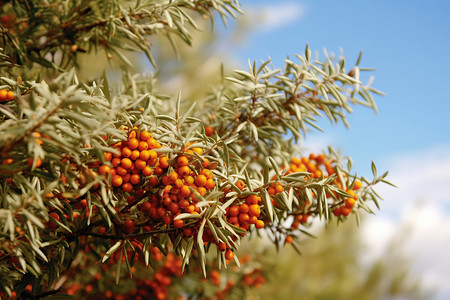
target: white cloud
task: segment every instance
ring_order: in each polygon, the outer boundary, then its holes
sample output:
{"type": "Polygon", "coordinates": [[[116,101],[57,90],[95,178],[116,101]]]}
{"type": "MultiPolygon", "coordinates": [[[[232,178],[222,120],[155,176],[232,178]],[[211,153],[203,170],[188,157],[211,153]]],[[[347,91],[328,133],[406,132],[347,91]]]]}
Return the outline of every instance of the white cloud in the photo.
{"type": "Polygon", "coordinates": [[[291,24],[295,22],[303,16],[305,12],[305,6],[299,3],[295,2],[289,2],[287,3],[276,4],[270,5],[264,5],[256,7],[252,13],[252,10],[248,10],[250,13],[250,18],[254,18],[260,21],[257,28],[259,30],[268,31],[284,27],[291,24]]]}
{"type": "Polygon", "coordinates": [[[392,238],[399,238],[399,229],[408,229],[401,232],[404,243],[402,247],[412,260],[412,268],[423,280],[424,285],[436,291],[435,299],[450,299],[450,260],[448,256],[450,249],[450,146],[444,146],[427,149],[421,152],[403,154],[392,159],[390,175],[388,179],[397,185],[398,189],[387,187],[381,187],[377,190],[385,199],[381,204],[381,210],[374,216],[369,217],[363,225],[362,232],[369,250],[367,259],[383,254],[387,246],[392,238]]]}

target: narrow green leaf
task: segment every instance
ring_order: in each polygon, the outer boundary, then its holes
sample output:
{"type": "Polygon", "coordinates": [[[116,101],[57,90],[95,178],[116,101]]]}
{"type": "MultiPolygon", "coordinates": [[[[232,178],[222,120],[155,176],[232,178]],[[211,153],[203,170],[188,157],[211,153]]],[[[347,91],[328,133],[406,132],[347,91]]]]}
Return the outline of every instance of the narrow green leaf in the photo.
{"type": "Polygon", "coordinates": [[[270,219],[273,223],[273,215],[274,215],[272,202],[271,201],[270,196],[267,191],[265,189],[261,191],[261,197],[263,201],[264,207],[266,211],[269,216],[270,219]]]}
{"type": "Polygon", "coordinates": [[[110,256],[118,250],[121,245],[122,245],[123,241],[122,240],[117,242],[106,252],[106,253],[102,260],[102,264],[103,263],[110,258],[110,256]]]}

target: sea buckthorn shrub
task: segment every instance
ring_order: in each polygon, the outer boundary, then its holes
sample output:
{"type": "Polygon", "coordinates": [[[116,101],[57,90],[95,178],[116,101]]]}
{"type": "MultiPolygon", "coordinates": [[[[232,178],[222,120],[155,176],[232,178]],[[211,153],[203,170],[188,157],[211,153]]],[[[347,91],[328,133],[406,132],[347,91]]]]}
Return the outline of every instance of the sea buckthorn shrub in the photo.
{"type": "Polygon", "coordinates": [[[194,16],[213,19],[216,12],[224,18],[241,12],[237,0],[165,1],[139,1],[132,3],[116,0],[99,4],[95,1],[54,1],[50,6],[35,0],[1,3],[0,76],[0,288],[1,298],[30,299],[67,294],[79,298],[126,299],[209,298],[228,299],[233,295],[245,296],[245,291],[266,283],[269,266],[256,263],[238,252],[243,239],[264,237],[278,246],[289,244],[298,250],[300,237],[309,234],[307,228],[319,220],[342,221],[365,210],[370,213],[380,198],[373,187],[386,179],[387,172],[379,177],[373,164],[373,179],[358,177],[352,169],[351,160],[340,156],[333,148],[317,153],[308,154],[296,143],[316,127],[320,117],[346,124],[346,116],[357,103],[376,109],[372,95],[378,91],[360,81],[360,57],[354,66],[347,68],[344,58],[334,59],[328,56],[322,61],[312,61],[309,46],[295,61],[287,60],[283,69],[273,69],[268,62],[250,64],[248,71],[239,70],[223,76],[221,83],[211,92],[193,100],[161,94],[156,75],[144,76],[125,69],[119,82],[111,83],[106,73],[93,80],[79,79],[78,72],[79,53],[105,51],[109,60],[131,63],[121,50],[143,52],[157,66],[147,37],[151,35],[173,37],[177,36],[189,44],[192,38],[189,32],[198,28],[194,16]]]}

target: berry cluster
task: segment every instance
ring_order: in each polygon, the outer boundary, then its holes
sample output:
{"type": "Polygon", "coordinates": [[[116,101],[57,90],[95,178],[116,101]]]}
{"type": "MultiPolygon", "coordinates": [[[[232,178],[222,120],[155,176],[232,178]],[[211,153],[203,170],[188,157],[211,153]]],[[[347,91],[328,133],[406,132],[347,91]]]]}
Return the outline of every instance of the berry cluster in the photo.
{"type": "MultiPolygon", "coordinates": [[[[153,220],[158,220],[162,221],[167,225],[172,225],[176,228],[181,228],[185,226],[185,222],[181,219],[175,219],[175,217],[182,213],[197,214],[201,211],[197,204],[200,200],[199,198],[204,196],[215,187],[214,175],[209,169],[198,166],[191,166],[189,156],[185,155],[179,155],[174,161],[174,165],[171,167],[172,171],[168,172],[161,176],[155,178],[150,184],[159,188],[163,192],[158,195],[153,194],[149,197],[149,201],[143,203],[137,208],[153,220]]],[[[193,233],[193,228],[188,227],[184,229],[184,236],[191,236],[193,233]]],[[[201,148],[193,148],[198,154],[202,153],[201,148]]]]}
{"type": "MultiPolygon", "coordinates": [[[[160,155],[152,149],[157,149],[161,148],[161,144],[153,138],[149,132],[145,131],[139,132],[132,130],[129,134],[127,140],[117,143],[113,145],[118,153],[114,153],[108,152],[104,154],[104,158],[107,163],[99,166],[97,172],[101,175],[111,175],[111,185],[116,188],[120,187],[125,192],[130,192],[134,190],[136,186],[142,183],[143,178],[154,174],[161,175],[169,166],[168,161],[168,157],[164,155],[160,155]]],[[[149,182],[151,186],[155,179],[150,178],[149,182]]]]}
{"type": "Polygon", "coordinates": [[[0,103],[3,102],[5,102],[13,100],[15,96],[13,92],[5,89],[1,89],[0,92],[0,103]]]}
{"type": "MultiPolygon", "coordinates": [[[[296,172],[310,172],[312,178],[320,178],[323,176],[324,178],[336,173],[333,161],[329,159],[322,154],[317,155],[312,152],[309,157],[296,158],[292,158],[290,166],[287,175],[296,172]]],[[[358,190],[362,185],[360,181],[354,180],[352,188],[347,188],[346,192],[352,196],[347,198],[343,201],[338,202],[335,200],[333,212],[335,216],[348,216],[352,211],[358,198],[354,191],[358,190]]],[[[295,216],[295,219],[292,228],[298,228],[301,223],[307,223],[308,214],[300,214],[295,216]]],[[[337,176],[334,183],[337,187],[342,189],[342,184],[337,176]]],[[[333,192],[335,198],[337,198],[337,193],[333,192]]],[[[334,197],[331,195],[327,195],[329,199],[334,197]]],[[[345,174],[341,175],[345,178],[345,174]]],[[[307,202],[305,206],[309,205],[307,202]]],[[[269,187],[269,193],[271,192],[269,187]]]]}
{"type": "Polygon", "coordinates": [[[261,208],[259,204],[261,202],[261,198],[256,195],[251,195],[245,198],[245,202],[239,205],[235,205],[230,207],[226,209],[227,214],[226,214],[228,222],[233,225],[241,228],[247,230],[249,229],[250,225],[254,224],[257,229],[260,229],[264,227],[264,221],[258,219],[261,213],[261,208]]]}

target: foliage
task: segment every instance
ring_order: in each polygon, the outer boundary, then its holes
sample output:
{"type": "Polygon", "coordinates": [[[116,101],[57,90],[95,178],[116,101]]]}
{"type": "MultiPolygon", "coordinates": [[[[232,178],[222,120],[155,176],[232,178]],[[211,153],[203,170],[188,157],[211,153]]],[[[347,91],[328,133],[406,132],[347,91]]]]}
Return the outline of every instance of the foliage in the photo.
{"type": "MultiPolygon", "coordinates": [[[[132,74],[125,69],[120,84],[110,88],[106,74],[94,81],[80,81],[77,76],[78,52],[105,51],[108,58],[131,64],[124,51],[142,51],[155,66],[147,36],[156,35],[191,43],[191,30],[197,29],[194,15],[199,14],[208,18],[233,16],[240,11],[238,1],[200,0],[170,1],[109,1],[101,5],[96,1],[53,1],[14,1],[2,5],[1,48],[1,89],[14,92],[14,100],[5,97],[0,107],[0,219],[2,231],[0,238],[0,285],[3,295],[15,295],[20,298],[40,298],[66,291],[71,294],[90,292],[89,280],[103,278],[95,288],[109,297],[119,298],[148,292],[159,299],[165,298],[170,291],[160,288],[181,276],[181,270],[201,283],[200,274],[214,274],[212,286],[217,286],[217,269],[225,269],[233,260],[239,267],[240,261],[234,254],[243,239],[266,232],[276,246],[289,242],[297,249],[298,238],[307,233],[306,228],[318,219],[343,221],[351,214],[358,216],[361,209],[372,213],[369,203],[380,199],[372,187],[385,180],[387,173],[379,176],[373,163],[373,179],[360,178],[353,172],[350,158],[344,159],[330,147],[327,152],[305,156],[295,145],[309,130],[318,129],[318,119],[325,115],[331,122],[347,124],[346,114],[351,113],[354,105],[364,105],[377,110],[371,94],[381,93],[360,81],[360,57],[354,67],[347,69],[344,58],[325,57],[322,61],[312,59],[309,47],[294,60],[287,60],[283,69],[276,69],[267,62],[249,64],[249,70],[223,74],[221,83],[191,104],[178,95],[177,99],[161,94],[157,77],[132,74]],[[149,266],[154,270],[153,284],[138,277],[133,283],[138,291],[111,289],[110,280],[120,281],[126,271],[131,276],[148,276],[149,266]],[[101,262],[102,274],[77,279],[87,284],[84,289],[77,288],[76,272],[101,262]],[[168,255],[164,263],[161,254],[168,255]]],[[[211,290],[195,284],[170,292],[182,296],[221,297],[245,291],[246,287],[224,283],[219,287],[211,290]]],[[[243,280],[255,283],[261,268],[250,266],[251,272],[237,273],[237,278],[256,274],[254,278],[243,280]]]]}

